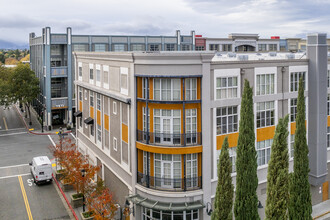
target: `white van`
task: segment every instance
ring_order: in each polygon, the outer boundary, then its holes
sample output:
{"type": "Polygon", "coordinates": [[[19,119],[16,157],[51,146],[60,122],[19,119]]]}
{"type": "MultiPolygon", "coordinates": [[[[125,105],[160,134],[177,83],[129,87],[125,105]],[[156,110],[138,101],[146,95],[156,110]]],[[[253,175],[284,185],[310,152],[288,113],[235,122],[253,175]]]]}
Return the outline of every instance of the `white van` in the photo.
{"type": "Polygon", "coordinates": [[[29,163],[30,167],[30,170],[36,184],[38,184],[41,182],[47,182],[52,181],[52,166],[51,162],[47,156],[38,156],[40,157],[35,157],[33,158],[31,163],[29,163]]]}

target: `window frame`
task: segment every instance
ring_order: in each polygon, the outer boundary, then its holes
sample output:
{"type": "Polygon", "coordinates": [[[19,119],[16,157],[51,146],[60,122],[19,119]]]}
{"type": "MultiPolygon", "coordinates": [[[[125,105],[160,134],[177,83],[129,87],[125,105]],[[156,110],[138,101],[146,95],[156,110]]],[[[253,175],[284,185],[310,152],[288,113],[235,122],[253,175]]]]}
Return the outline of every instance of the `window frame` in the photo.
{"type": "Polygon", "coordinates": [[[273,141],[273,139],[269,139],[261,141],[260,141],[256,143],[257,161],[258,167],[268,166],[269,160],[270,162],[271,152],[271,148],[273,141]],[[262,160],[259,157],[259,152],[264,152],[264,157],[261,157],[265,159],[264,160],[262,164],[258,164],[260,163],[258,162],[262,160]],[[261,142],[263,142],[263,146],[260,146],[261,144],[261,142]],[[260,147],[259,149],[258,144],[260,147]]]}
{"type": "Polygon", "coordinates": [[[154,78],[153,81],[153,93],[154,95],[153,100],[164,101],[181,101],[181,95],[182,91],[181,90],[182,85],[181,79],[177,78],[154,78]],[[165,90],[163,87],[163,81],[166,80],[166,87],[168,87],[168,80],[170,80],[170,89],[166,88],[165,90]],[[175,80],[178,80],[180,84],[179,89],[174,89],[175,80]],[[166,99],[164,99],[163,94],[163,92],[166,92],[166,94],[168,93],[169,90],[170,92],[170,97],[168,100],[168,94],[166,99]],[[179,91],[179,95],[178,99],[174,99],[174,93],[179,91]],[[156,90],[156,81],[159,80],[159,89],[157,88],[156,90]],[[159,99],[156,99],[156,92],[159,91],[159,99]]]}
{"type": "Polygon", "coordinates": [[[266,127],[275,126],[276,122],[276,101],[266,101],[264,102],[259,102],[255,103],[256,107],[256,112],[255,117],[256,127],[257,129],[266,127]],[[259,109],[258,111],[258,105],[262,104],[263,103],[264,103],[264,109],[259,109]],[[258,121],[261,121],[260,123],[261,123],[263,119],[264,121],[264,125],[258,125],[258,121]],[[269,106],[272,102],[273,104],[272,109],[271,106],[267,108],[267,103],[269,103],[269,106]],[[267,119],[267,114],[270,114],[270,119],[267,119]],[[262,113],[264,113],[264,117],[262,119],[262,113]],[[270,123],[267,123],[268,120],[270,120],[270,123]],[[272,116],[272,112],[273,110],[273,114],[272,116]],[[259,116],[259,120],[258,118],[259,116]],[[269,112],[271,113],[268,113],[269,112]]]}
{"type": "Polygon", "coordinates": [[[263,74],[256,74],[256,91],[255,95],[258,96],[267,95],[271,95],[275,94],[275,88],[276,84],[275,79],[276,81],[275,75],[277,74],[273,73],[265,73],[263,74]],[[264,86],[264,90],[260,89],[263,87],[261,86],[264,86]],[[268,79],[270,81],[267,81],[267,77],[268,79]],[[262,80],[263,78],[263,82],[261,82],[262,80]]]}
{"type": "Polygon", "coordinates": [[[117,146],[118,142],[116,137],[113,137],[113,148],[116,152],[118,149],[118,144],[117,146]]]}
{"type": "MultiPolygon", "coordinates": [[[[185,100],[197,100],[197,94],[198,78],[186,78],[185,81],[185,100]],[[195,88],[193,88],[193,87],[195,83],[195,88]],[[189,89],[188,87],[189,84],[189,89]],[[187,97],[188,94],[188,99],[187,97]]],[[[181,95],[181,91],[180,89],[180,93],[181,95]]]]}
{"type": "Polygon", "coordinates": [[[94,64],[89,64],[89,82],[90,84],[94,84],[94,64]]]}
{"type": "Polygon", "coordinates": [[[216,135],[223,135],[228,134],[235,133],[239,131],[239,106],[234,105],[232,106],[226,106],[215,108],[216,114],[215,113],[216,120],[215,124],[216,128],[216,135]],[[222,112],[224,108],[226,112],[226,114],[222,116],[222,112]],[[230,118],[232,118],[232,122],[231,125],[229,124],[230,118]],[[224,133],[223,130],[224,125],[226,126],[225,128],[226,130],[224,133]],[[229,114],[229,109],[231,109],[231,114],[229,114]],[[223,121],[225,119],[226,123],[224,124],[223,121]],[[236,109],[236,113],[234,113],[234,109],[236,109]],[[229,128],[231,128],[231,130],[229,133],[229,128]],[[217,122],[220,120],[220,123],[217,122]],[[220,115],[218,114],[220,111],[220,115]],[[236,119],[235,121],[235,117],[236,115],[236,119]],[[235,126],[236,124],[236,128],[235,126]]]}

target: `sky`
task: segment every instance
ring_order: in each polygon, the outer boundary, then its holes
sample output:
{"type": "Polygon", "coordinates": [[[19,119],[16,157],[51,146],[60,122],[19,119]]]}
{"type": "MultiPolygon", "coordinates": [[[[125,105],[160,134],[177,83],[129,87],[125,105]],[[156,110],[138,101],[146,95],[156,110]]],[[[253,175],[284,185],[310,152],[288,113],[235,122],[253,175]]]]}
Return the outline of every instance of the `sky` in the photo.
{"type": "Polygon", "coordinates": [[[42,27],[50,26],[52,33],[66,33],[66,27],[72,27],[73,34],[134,35],[167,35],[174,36],[176,30],[181,30],[181,34],[189,35],[191,30],[195,30],[196,34],[200,34],[204,37],[226,37],[231,33],[256,33],[262,38],[268,38],[272,36],[278,36],[282,38],[295,37],[301,37],[305,38],[307,33],[318,32],[330,34],[330,0],[164,0],[62,0],[10,0],[0,0],[0,40],[6,41],[18,44],[28,44],[29,33],[35,32],[37,36],[41,35],[42,27]]]}

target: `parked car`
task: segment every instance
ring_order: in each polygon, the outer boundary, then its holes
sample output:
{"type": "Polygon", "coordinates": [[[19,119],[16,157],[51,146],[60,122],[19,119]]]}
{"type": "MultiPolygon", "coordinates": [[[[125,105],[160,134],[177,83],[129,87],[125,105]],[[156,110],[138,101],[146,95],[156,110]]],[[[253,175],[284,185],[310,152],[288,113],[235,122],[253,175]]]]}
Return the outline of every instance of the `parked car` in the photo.
{"type": "Polygon", "coordinates": [[[37,185],[40,183],[44,182],[48,182],[52,181],[52,166],[51,162],[47,156],[38,156],[40,157],[35,157],[31,160],[33,161],[29,163],[31,173],[34,179],[34,181],[37,185]]]}

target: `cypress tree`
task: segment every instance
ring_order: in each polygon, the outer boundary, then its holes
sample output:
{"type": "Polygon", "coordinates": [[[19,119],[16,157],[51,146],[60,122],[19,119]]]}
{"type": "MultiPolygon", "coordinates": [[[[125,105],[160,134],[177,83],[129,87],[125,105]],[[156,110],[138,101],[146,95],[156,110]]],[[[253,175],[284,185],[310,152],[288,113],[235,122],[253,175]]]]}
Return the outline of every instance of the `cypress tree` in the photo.
{"type": "Polygon", "coordinates": [[[253,107],[253,91],[246,79],[244,83],[244,88],[242,97],[241,106],[239,128],[239,133],[237,149],[237,157],[236,166],[237,170],[236,183],[236,192],[234,208],[235,218],[236,220],[247,219],[256,220],[260,219],[258,212],[258,198],[256,192],[258,186],[257,167],[257,156],[255,146],[254,118],[253,107]]]}
{"type": "Polygon", "coordinates": [[[278,219],[286,219],[288,218],[287,214],[289,197],[289,170],[288,172],[289,165],[288,146],[287,142],[288,130],[288,115],[284,118],[280,119],[275,132],[274,139],[273,143],[271,147],[271,157],[269,163],[268,169],[267,184],[267,192],[266,209],[265,211],[266,215],[266,219],[270,220],[271,219],[277,220],[278,219]]]}
{"type": "Polygon", "coordinates": [[[225,137],[224,141],[219,158],[218,167],[218,180],[215,198],[214,209],[212,213],[211,220],[232,220],[232,215],[233,195],[234,189],[233,187],[231,175],[232,168],[232,164],[230,160],[228,148],[228,139],[229,138],[225,137]]]}
{"type": "Polygon", "coordinates": [[[290,189],[289,216],[290,219],[311,219],[312,209],[310,189],[309,178],[309,163],[308,152],[309,152],[306,138],[305,115],[305,107],[304,90],[304,86],[302,78],[300,78],[299,84],[297,105],[296,128],[294,146],[294,165],[293,172],[291,176],[290,185],[290,189]]]}

